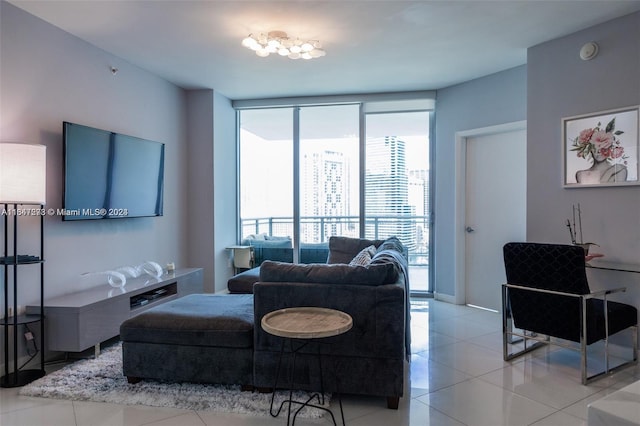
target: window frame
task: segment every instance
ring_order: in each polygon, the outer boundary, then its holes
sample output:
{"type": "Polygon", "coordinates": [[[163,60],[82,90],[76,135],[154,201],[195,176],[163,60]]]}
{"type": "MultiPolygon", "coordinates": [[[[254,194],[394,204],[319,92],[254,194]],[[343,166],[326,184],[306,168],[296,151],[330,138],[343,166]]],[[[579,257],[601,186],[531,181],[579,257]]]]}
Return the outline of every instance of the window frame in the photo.
{"type": "Polygon", "coordinates": [[[436,165],[432,160],[435,156],[435,128],[435,91],[419,91],[413,92],[378,94],[348,95],[238,100],[231,104],[236,111],[236,147],[237,175],[236,206],[238,213],[236,220],[237,236],[239,242],[242,238],[241,213],[240,150],[240,117],[242,110],[253,109],[292,108],[293,117],[293,208],[293,261],[298,263],[300,254],[300,222],[301,218],[300,197],[300,110],[305,107],[324,106],[359,105],[359,158],[358,162],[359,212],[359,234],[362,239],[366,231],[365,177],[366,171],[366,117],[370,114],[401,113],[406,112],[427,112],[429,119],[429,186],[428,195],[429,215],[428,289],[426,293],[422,291],[416,293],[412,292],[412,296],[431,296],[433,291],[434,275],[433,261],[434,253],[433,247],[435,238],[434,227],[435,198],[433,188],[435,188],[436,165]]]}

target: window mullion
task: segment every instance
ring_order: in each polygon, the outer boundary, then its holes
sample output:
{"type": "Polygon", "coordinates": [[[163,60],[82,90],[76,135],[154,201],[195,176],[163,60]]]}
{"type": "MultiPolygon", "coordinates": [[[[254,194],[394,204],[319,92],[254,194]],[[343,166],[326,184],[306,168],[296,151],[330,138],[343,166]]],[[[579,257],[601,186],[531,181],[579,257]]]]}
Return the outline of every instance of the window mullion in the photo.
{"type": "Polygon", "coordinates": [[[360,237],[365,238],[365,228],[366,222],[365,211],[365,185],[366,163],[366,116],[364,106],[361,102],[359,109],[359,171],[358,169],[359,177],[359,219],[360,237]]]}
{"type": "Polygon", "coordinates": [[[301,197],[300,192],[300,113],[300,107],[294,107],[293,110],[293,198],[294,196],[293,205],[293,259],[294,263],[298,263],[299,259],[300,237],[300,201],[301,197]]]}

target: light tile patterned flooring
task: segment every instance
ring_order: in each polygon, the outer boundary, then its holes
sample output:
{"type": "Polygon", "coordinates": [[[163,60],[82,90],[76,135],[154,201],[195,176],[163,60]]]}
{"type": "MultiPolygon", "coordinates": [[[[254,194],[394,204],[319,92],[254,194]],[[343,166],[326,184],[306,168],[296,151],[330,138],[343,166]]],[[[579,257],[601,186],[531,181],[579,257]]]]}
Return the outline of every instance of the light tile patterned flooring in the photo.
{"type": "MultiPolygon", "coordinates": [[[[541,349],[532,356],[522,357],[509,363],[502,360],[500,315],[491,312],[425,299],[412,303],[412,361],[407,366],[407,386],[398,410],[386,410],[384,399],[346,395],[343,399],[347,425],[358,426],[449,425],[517,425],[554,426],[585,425],[589,403],[640,379],[640,366],[631,367],[588,386],[581,386],[579,378],[579,358],[575,352],[562,349],[541,349]]],[[[286,424],[286,418],[257,417],[219,414],[208,412],[84,402],[63,401],[19,396],[17,389],[0,389],[0,424],[4,426],[41,426],[50,425],[73,426],[98,425],[235,426],[246,425],[265,426],[286,424]]],[[[326,418],[314,421],[297,420],[298,425],[327,425],[331,422],[326,418]]]]}

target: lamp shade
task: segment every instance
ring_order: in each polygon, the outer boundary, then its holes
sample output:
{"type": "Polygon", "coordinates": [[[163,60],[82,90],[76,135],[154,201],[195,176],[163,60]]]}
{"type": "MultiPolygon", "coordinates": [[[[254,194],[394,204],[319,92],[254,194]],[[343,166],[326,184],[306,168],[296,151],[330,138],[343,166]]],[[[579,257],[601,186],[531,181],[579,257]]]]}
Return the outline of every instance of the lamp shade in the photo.
{"type": "Polygon", "coordinates": [[[46,204],[46,146],[29,144],[13,143],[0,143],[0,203],[33,204],[46,204]]]}

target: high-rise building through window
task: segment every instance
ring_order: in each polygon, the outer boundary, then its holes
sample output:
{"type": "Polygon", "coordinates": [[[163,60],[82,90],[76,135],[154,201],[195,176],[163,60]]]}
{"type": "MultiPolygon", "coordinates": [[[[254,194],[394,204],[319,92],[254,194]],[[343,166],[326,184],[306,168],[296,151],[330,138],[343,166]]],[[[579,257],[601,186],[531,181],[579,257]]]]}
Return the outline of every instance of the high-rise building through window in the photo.
{"type": "Polygon", "coordinates": [[[394,136],[389,136],[382,138],[367,139],[366,154],[365,196],[366,202],[366,236],[370,238],[396,235],[409,250],[416,246],[415,228],[410,219],[415,213],[415,208],[409,205],[409,177],[407,173],[405,159],[405,142],[394,136]]]}
{"type": "Polygon", "coordinates": [[[301,166],[301,216],[306,219],[301,228],[302,240],[311,243],[323,242],[323,236],[330,235],[337,235],[350,236],[349,227],[341,218],[349,216],[349,204],[351,200],[350,185],[350,159],[341,152],[326,150],[304,154],[301,166]],[[311,220],[311,218],[322,218],[322,220],[311,220]]]}
{"type": "Polygon", "coordinates": [[[256,249],[256,258],[311,263],[325,261],[331,236],[360,237],[378,240],[396,235],[406,247],[412,293],[428,290],[430,225],[429,186],[429,111],[405,111],[401,112],[369,111],[369,105],[320,105],[300,107],[252,108],[241,111],[239,115],[239,172],[240,242],[264,246],[256,249]]]}

